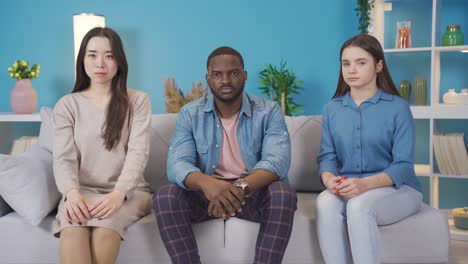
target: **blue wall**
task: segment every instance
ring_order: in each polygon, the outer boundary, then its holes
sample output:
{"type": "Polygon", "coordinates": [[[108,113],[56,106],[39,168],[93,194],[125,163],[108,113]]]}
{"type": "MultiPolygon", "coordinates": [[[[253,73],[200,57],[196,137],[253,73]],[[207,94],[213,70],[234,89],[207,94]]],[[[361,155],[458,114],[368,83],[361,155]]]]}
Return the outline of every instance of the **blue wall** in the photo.
{"type": "MultiPolygon", "coordinates": [[[[0,45],[0,98],[7,98],[14,83],[7,73],[7,68],[18,58],[41,64],[41,76],[32,82],[38,93],[40,106],[53,106],[59,98],[70,91],[74,83],[73,40],[72,15],[76,13],[96,13],[105,15],[107,26],[116,30],[123,39],[129,63],[129,86],[148,92],[151,96],[154,113],[164,113],[163,79],[170,76],[175,78],[179,87],[184,91],[190,89],[193,81],[204,80],[206,69],[206,58],[213,49],[222,45],[228,45],[237,49],[243,54],[249,76],[247,91],[258,94],[258,73],[266,63],[278,64],[283,58],[304,83],[305,91],[296,100],[304,105],[305,114],[319,114],[324,104],[332,95],[336,84],[339,64],[338,52],[343,41],[357,33],[357,20],[354,12],[355,2],[338,0],[320,1],[297,0],[293,1],[262,0],[256,1],[239,0],[232,2],[210,0],[192,1],[138,1],[130,2],[122,0],[38,1],[29,0],[20,5],[12,0],[0,4],[0,31],[3,35],[0,45]]],[[[9,99],[1,99],[0,112],[10,111],[9,99]]]]}

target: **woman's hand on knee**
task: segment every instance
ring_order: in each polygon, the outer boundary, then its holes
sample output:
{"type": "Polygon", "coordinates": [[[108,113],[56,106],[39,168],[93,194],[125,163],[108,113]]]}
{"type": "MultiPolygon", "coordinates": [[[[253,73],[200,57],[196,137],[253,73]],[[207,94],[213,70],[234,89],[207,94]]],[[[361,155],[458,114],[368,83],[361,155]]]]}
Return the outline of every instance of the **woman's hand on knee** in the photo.
{"type": "Polygon", "coordinates": [[[346,179],[344,180],[338,185],[337,190],[338,194],[348,199],[361,194],[368,190],[369,189],[364,179],[362,178],[349,178],[351,179],[346,179]]]}
{"type": "Polygon", "coordinates": [[[91,215],[89,211],[89,205],[87,201],[84,196],[82,196],[78,189],[71,189],[66,195],[64,203],[64,218],[71,224],[72,222],[77,223],[81,225],[86,223],[87,220],[91,219],[91,215]]]}
{"type": "Polygon", "coordinates": [[[118,209],[120,209],[125,199],[125,194],[119,191],[114,191],[104,195],[100,198],[91,204],[89,208],[90,213],[93,218],[104,219],[108,218],[114,214],[118,209]]]}
{"type": "Polygon", "coordinates": [[[326,181],[324,183],[326,188],[330,191],[334,193],[339,195],[338,190],[338,188],[339,184],[346,178],[343,176],[338,176],[332,175],[334,176],[327,177],[326,181]]]}

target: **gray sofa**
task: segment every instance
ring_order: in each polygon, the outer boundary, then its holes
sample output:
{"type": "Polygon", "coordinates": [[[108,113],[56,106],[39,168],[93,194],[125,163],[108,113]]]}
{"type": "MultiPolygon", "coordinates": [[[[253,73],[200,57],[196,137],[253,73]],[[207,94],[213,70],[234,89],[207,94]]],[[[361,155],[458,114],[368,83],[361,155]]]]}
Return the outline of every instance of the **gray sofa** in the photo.
{"type": "MultiPolygon", "coordinates": [[[[323,263],[318,243],[315,226],[315,201],[318,194],[323,188],[320,182],[315,159],[319,150],[321,120],[319,116],[299,116],[286,119],[292,142],[292,163],[289,173],[290,183],[298,192],[298,210],[296,211],[292,234],[283,263],[323,263]]],[[[383,254],[382,263],[448,263],[449,234],[446,216],[422,203],[420,212],[404,220],[394,224],[380,227],[383,254]]],[[[50,234],[55,212],[51,213],[37,226],[32,226],[16,213],[12,212],[0,218],[0,263],[58,263],[59,241],[50,234]]],[[[254,250],[259,224],[235,218],[226,221],[213,220],[193,225],[203,263],[251,263],[254,257],[254,250]]],[[[128,227],[128,239],[122,242],[118,263],[171,263],[160,238],[154,215],[150,214],[128,227]]],[[[154,190],[166,182],[166,162],[168,145],[176,118],[174,114],[153,115],[151,149],[150,158],[145,176],[154,190]]]]}

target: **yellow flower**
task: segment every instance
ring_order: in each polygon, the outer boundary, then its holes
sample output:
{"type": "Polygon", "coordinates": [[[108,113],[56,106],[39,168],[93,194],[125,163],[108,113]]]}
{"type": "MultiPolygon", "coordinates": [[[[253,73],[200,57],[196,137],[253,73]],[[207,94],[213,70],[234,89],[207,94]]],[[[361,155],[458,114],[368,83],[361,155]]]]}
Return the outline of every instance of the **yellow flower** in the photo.
{"type": "Polygon", "coordinates": [[[28,65],[30,65],[28,61],[22,60],[15,60],[11,68],[10,66],[8,69],[10,77],[17,80],[25,78],[30,79],[37,78],[39,75],[40,70],[39,72],[40,67],[39,64],[31,64],[31,66],[28,65]]]}
{"type": "Polygon", "coordinates": [[[40,66],[41,65],[37,64],[37,69],[40,70],[40,66]]]}

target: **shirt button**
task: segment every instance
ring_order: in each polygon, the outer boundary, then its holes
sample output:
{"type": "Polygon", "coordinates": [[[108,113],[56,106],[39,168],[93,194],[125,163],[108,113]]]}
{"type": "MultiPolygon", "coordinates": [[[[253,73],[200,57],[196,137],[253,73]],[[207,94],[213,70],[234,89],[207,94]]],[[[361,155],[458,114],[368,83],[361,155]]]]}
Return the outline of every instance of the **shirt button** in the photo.
{"type": "Polygon", "coordinates": [[[217,124],[218,129],[219,128],[219,124],[217,124]]]}
{"type": "Polygon", "coordinates": [[[169,150],[172,150],[172,147],[170,147],[169,150]]]}
{"type": "Polygon", "coordinates": [[[217,166],[213,165],[212,168],[215,168],[217,166]]]}
{"type": "Polygon", "coordinates": [[[220,146],[217,144],[214,146],[217,148],[220,146]]]}

